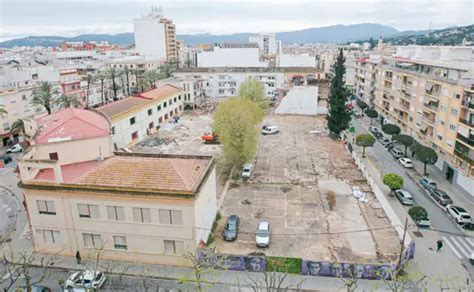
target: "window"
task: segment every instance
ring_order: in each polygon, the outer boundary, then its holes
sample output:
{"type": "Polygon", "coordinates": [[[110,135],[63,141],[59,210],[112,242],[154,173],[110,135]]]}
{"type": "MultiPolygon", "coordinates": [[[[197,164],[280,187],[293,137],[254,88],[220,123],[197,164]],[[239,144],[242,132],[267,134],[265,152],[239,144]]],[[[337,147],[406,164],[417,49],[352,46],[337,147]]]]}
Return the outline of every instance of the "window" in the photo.
{"type": "Polygon", "coordinates": [[[114,244],[114,248],[117,249],[123,250],[127,250],[127,246],[126,239],[124,236],[113,236],[114,244]]]}
{"type": "Polygon", "coordinates": [[[178,99],[181,100],[181,95],[180,96],[179,94],[178,99]]]}
{"type": "Polygon", "coordinates": [[[170,106],[173,102],[172,99],[171,99],[168,101],[168,102],[170,106]]]}
{"type": "Polygon", "coordinates": [[[458,111],[455,109],[451,109],[451,115],[457,116],[458,115],[458,111]]]}
{"type": "Polygon", "coordinates": [[[453,147],[453,145],[452,141],[448,140],[446,142],[449,147],[453,147]]]}
{"type": "Polygon", "coordinates": [[[455,97],[456,99],[460,99],[461,98],[461,94],[457,93],[455,93],[455,97]]]}
{"type": "Polygon", "coordinates": [[[123,221],[125,220],[124,209],[123,207],[117,206],[107,206],[107,212],[109,221],[110,220],[119,221],[123,221]]]}
{"type": "Polygon", "coordinates": [[[138,139],[138,132],[136,131],[134,132],[133,132],[131,136],[132,140],[138,139]]]}
{"type": "Polygon", "coordinates": [[[111,134],[114,135],[115,133],[115,127],[111,127],[111,134]]]}
{"type": "Polygon", "coordinates": [[[133,208],[133,214],[135,223],[136,222],[150,223],[151,222],[151,218],[150,209],[148,208],[133,208]]]}
{"type": "Polygon", "coordinates": [[[148,113],[147,111],[149,117],[150,116],[151,116],[153,112],[152,109],[148,109],[148,113]]]}
{"type": "Polygon", "coordinates": [[[49,156],[50,160],[57,160],[55,161],[59,160],[58,155],[58,153],[56,152],[52,153],[49,153],[49,156]]]}
{"type": "Polygon", "coordinates": [[[183,225],[182,220],[182,212],[177,210],[168,210],[160,209],[158,210],[159,214],[159,220],[160,224],[177,225],[183,225]]]}
{"type": "Polygon", "coordinates": [[[53,215],[57,215],[56,214],[54,203],[53,201],[39,200],[37,200],[37,205],[39,212],[39,214],[53,215]]]}
{"type": "Polygon", "coordinates": [[[437,135],[437,139],[441,141],[442,141],[442,136],[441,135],[437,135]]]}
{"type": "Polygon", "coordinates": [[[167,106],[167,102],[164,102],[163,104],[163,108],[166,108],[167,106]]]}
{"type": "Polygon", "coordinates": [[[60,242],[60,232],[56,230],[50,230],[43,229],[41,232],[43,236],[44,242],[46,244],[53,244],[57,242],[60,242]]]}
{"type": "Polygon", "coordinates": [[[130,120],[130,125],[131,125],[135,124],[136,120],[135,122],[135,117],[134,117],[130,118],[129,122],[130,120]]]}
{"type": "Polygon", "coordinates": [[[440,119],[440,123],[441,125],[445,125],[445,121],[441,120],[440,119]]]}
{"type": "Polygon", "coordinates": [[[86,204],[78,204],[79,216],[81,218],[92,218],[96,219],[99,218],[99,207],[98,205],[86,204]]]}
{"type": "Polygon", "coordinates": [[[450,130],[454,132],[456,130],[456,126],[452,124],[450,124],[449,127],[450,130]]]}
{"type": "Polygon", "coordinates": [[[166,254],[182,254],[184,251],[184,243],[183,241],[165,240],[164,241],[164,250],[166,254]]]}
{"type": "Polygon", "coordinates": [[[95,234],[83,233],[83,237],[84,245],[85,247],[96,248],[101,248],[102,246],[101,235],[99,234],[95,234]]]}
{"type": "Polygon", "coordinates": [[[157,107],[157,111],[160,111],[161,109],[161,105],[158,105],[157,107]]]}
{"type": "Polygon", "coordinates": [[[178,101],[177,100],[176,96],[175,98],[174,96],[174,102],[178,101]]]}

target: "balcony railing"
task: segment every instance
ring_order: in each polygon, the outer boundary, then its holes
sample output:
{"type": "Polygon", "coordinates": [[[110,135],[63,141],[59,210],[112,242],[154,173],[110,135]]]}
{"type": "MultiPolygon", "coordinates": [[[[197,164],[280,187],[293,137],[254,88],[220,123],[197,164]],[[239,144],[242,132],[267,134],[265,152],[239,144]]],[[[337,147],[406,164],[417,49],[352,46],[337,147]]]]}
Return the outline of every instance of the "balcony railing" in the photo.
{"type": "Polygon", "coordinates": [[[471,135],[470,137],[465,137],[459,133],[457,135],[457,139],[471,146],[474,146],[474,136],[471,135]]]}
{"type": "Polygon", "coordinates": [[[469,127],[474,127],[474,121],[470,121],[462,118],[460,118],[460,122],[463,124],[468,126],[469,127]]]}

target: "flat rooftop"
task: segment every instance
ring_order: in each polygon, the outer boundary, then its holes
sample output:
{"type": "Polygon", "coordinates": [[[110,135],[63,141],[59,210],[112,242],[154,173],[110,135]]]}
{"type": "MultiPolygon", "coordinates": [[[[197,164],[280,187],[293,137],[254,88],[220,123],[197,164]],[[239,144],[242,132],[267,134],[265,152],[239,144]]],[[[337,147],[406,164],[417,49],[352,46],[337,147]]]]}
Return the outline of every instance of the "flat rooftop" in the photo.
{"type": "Polygon", "coordinates": [[[33,180],[22,183],[25,185],[46,183],[47,186],[52,183],[72,187],[91,189],[146,192],[171,194],[175,193],[192,195],[197,191],[201,183],[213,166],[213,156],[177,155],[166,155],[135,153],[116,153],[116,155],[101,161],[90,161],[60,166],[63,178],[63,183],[56,183],[53,168],[42,169],[33,180]]]}

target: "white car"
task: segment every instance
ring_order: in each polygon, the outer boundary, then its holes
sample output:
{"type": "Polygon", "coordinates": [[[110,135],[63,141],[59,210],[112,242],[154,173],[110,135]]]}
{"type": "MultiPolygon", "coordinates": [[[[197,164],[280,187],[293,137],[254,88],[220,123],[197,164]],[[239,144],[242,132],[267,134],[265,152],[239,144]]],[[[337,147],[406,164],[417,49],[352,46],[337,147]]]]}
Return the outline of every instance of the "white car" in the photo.
{"type": "Polygon", "coordinates": [[[399,158],[399,161],[401,165],[405,168],[413,168],[413,165],[411,160],[407,158],[399,158]]]}
{"type": "Polygon", "coordinates": [[[7,154],[12,153],[18,153],[23,151],[23,149],[21,145],[19,144],[15,144],[15,145],[7,149],[6,152],[7,154]]]}
{"type": "Polygon", "coordinates": [[[379,132],[378,128],[373,126],[369,126],[368,130],[373,134],[377,133],[378,132],[379,132]]]}
{"type": "Polygon", "coordinates": [[[453,217],[456,222],[456,223],[460,224],[471,223],[472,221],[472,219],[465,209],[458,206],[452,205],[448,205],[446,208],[447,213],[452,217],[453,217]]]}
{"type": "Polygon", "coordinates": [[[251,175],[253,170],[253,166],[250,164],[245,164],[243,168],[242,174],[242,178],[249,178],[251,175]]]}
{"type": "Polygon", "coordinates": [[[96,289],[102,286],[106,280],[106,275],[100,271],[94,270],[87,270],[83,271],[80,271],[72,274],[67,280],[65,285],[67,289],[74,288],[92,288],[96,289]]]}
{"type": "Polygon", "coordinates": [[[275,134],[279,133],[279,129],[278,126],[264,126],[262,130],[262,134],[265,135],[275,134]]]}
{"type": "Polygon", "coordinates": [[[256,243],[257,247],[268,247],[270,242],[270,226],[269,222],[265,221],[261,221],[258,225],[256,233],[256,243]]]}

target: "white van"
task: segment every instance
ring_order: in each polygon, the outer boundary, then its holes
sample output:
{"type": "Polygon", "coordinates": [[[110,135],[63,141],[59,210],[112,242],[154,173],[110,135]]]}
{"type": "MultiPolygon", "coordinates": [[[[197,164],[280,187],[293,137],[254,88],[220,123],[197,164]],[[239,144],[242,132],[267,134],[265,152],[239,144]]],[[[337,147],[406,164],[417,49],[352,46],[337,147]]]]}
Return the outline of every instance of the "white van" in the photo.
{"type": "Polygon", "coordinates": [[[279,130],[278,126],[265,126],[262,130],[262,134],[265,135],[267,135],[279,133],[279,130]]]}
{"type": "Polygon", "coordinates": [[[397,148],[393,148],[388,151],[391,153],[393,157],[397,159],[402,157],[404,156],[404,152],[401,150],[397,148]]]}

